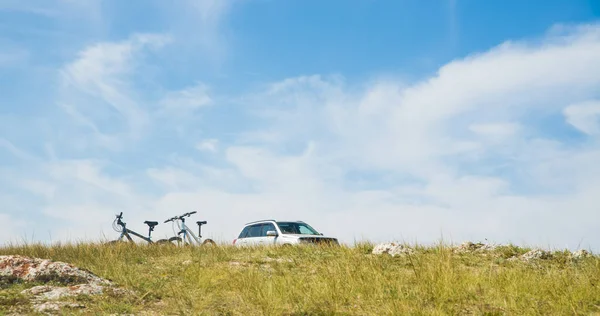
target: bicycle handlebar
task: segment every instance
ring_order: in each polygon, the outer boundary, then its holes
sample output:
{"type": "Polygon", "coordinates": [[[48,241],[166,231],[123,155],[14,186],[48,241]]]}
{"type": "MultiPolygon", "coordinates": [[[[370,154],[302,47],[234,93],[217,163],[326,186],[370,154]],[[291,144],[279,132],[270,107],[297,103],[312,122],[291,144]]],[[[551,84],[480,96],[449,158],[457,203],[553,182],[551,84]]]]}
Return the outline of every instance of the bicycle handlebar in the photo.
{"type": "Polygon", "coordinates": [[[187,216],[190,216],[198,212],[194,211],[193,212],[189,212],[182,215],[173,217],[168,219],[163,223],[165,223],[179,219],[180,220],[187,216]]]}

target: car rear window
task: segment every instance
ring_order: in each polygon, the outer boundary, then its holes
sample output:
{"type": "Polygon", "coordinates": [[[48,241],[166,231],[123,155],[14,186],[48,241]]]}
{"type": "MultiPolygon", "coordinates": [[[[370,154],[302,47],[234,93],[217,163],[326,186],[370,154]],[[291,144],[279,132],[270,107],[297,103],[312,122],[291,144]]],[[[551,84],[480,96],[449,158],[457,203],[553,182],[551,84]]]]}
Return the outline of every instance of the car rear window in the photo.
{"type": "Polygon", "coordinates": [[[256,224],[254,225],[248,227],[250,227],[248,235],[245,237],[260,237],[262,232],[262,228],[263,224],[256,224]]]}
{"type": "Polygon", "coordinates": [[[250,229],[250,226],[246,226],[239,235],[238,238],[243,238],[247,237],[248,233],[250,229]]]}

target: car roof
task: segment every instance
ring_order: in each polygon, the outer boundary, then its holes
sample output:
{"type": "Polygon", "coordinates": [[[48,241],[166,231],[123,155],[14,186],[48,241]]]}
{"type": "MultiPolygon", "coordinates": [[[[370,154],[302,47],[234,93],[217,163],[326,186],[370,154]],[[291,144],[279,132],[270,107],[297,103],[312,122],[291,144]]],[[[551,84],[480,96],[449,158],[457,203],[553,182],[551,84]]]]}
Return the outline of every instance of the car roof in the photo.
{"type": "Polygon", "coordinates": [[[254,224],[268,222],[277,222],[273,219],[268,219],[266,220],[260,220],[247,223],[244,225],[249,225],[254,224]]]}
{"type": "MultiPolygon", "coordinates": [[[[245,224],[245,226],[249,225],[262,223],[269,222],[279,222],[273,219],[267,219],[265,220],[261,220],[250,222],[245,224]]],[[[296,220],[294,221],[278,221],[281,222],[290,222],[305,223],[305,222],[300,220],[296,220]]]]}

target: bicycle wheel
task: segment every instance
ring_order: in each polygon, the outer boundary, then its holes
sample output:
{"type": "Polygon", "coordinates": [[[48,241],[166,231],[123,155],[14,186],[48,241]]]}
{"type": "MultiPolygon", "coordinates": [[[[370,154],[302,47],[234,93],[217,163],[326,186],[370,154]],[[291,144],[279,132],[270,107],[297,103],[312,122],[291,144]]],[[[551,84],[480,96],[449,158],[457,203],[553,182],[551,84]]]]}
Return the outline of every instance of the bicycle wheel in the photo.
{"type": "Polygon", "coordinates": [[[205,239],[202,243],[202,245],[207,245],[216,246],[216,243],[211,239],[205,239]]]}
{"type": "Polygon", "coordinates": [[[173,243],[170,239],[161,239],[157,241],[156,240],[155,244],[160,245],[171,245],[175,246],[177,244],[173,243]]]}

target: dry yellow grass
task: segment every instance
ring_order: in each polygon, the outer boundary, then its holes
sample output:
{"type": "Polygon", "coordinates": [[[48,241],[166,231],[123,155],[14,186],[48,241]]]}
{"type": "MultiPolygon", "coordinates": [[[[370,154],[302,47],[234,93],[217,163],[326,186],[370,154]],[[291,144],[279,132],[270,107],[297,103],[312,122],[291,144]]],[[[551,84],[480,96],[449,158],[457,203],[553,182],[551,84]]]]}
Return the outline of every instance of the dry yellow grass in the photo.
{"type": "MultiPolygon", "coordinates": [[[[478,315],[564,315],[600,313],[600,261],[596,256],[573,262],[565,253],[556,253],[552,260],[544,260],[534,264],[506,260],[509,256],[525,250],[515,247],[503,247],[487,255],[475,254],[457,254],[445,246],[419,247],[412,256],[396,257],[371,255],[372,244],[358,244],[352,247],[322,248],[318,247],[266,248],[236,248],[224,245],[216,247],[190,247],[79,244],[50,247],[33,245],[0,248],[0,255],[15,254],[64,261],[89,270],[102,277],[110,279],[122,287],[133,290],[137,294],[126,297],[93,297],[79,298],[87,308],[67,313],[101,314],[122,313],[174,315],[398,315],[408,314],[439,315],[473,314],[478,315]]],[[[17,293],[34,285],[16,284],[0,289],[0,314],[12,312],[30,313],[26,298],[17,293]]]]}

